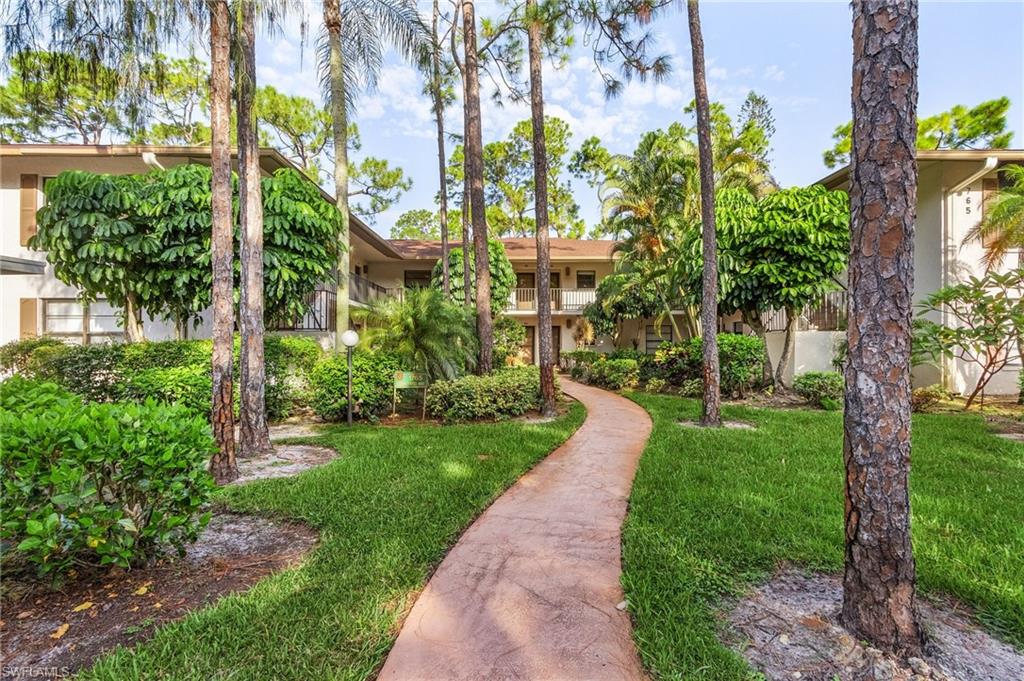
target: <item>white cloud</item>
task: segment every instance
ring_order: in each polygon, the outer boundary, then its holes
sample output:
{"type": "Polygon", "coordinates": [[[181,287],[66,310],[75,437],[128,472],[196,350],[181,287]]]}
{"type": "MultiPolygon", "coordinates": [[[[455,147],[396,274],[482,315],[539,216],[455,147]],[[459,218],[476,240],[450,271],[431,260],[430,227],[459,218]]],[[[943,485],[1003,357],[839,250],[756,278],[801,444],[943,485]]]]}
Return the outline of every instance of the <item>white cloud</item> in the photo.
{"type": "Polygon", "coordinates": [[[764,69],[762,76],[763,79],[771,81],[780,82],[785,79],[785,73],[782,68],[775,64],[769,64],[764,69]]]}

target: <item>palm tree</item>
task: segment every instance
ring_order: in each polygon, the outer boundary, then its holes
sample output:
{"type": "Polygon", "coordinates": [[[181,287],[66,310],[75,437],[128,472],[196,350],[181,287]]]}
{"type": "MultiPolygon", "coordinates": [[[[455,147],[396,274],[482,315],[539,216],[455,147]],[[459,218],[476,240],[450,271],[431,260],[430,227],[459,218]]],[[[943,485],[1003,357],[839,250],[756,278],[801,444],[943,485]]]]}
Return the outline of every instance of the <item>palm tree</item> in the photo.
{"type": "Polygon", "coordinates": [[[255,47],[255,2],[244,0],[236,5],[239,43],[236,50],[236,80],[240,217],[241,227],[240,260],[241,271],[239,312],[241,339],[240,366],[240,456],[254,456],[271,450],[265,403],[263,271],[263,221],[259,148],[254,103],[256,88],[255,47]]]}
{"type": "Polygon", "coordinates": [[[842,621],[855,637],[865,639],[877,647],[906,656],[919,655],[923,642],[915,606],[916,572],[910,533],[909,465],[911,449],[911,383],[910,379],[913,266],[913,228],[916,217],[917,171],[915,142],[918,89],[918,4],[899,0],[853,0],[852,166],[850,175],[851,239],[849,264],[849,318],[845,380],[844,439],[845,482],[845,562],[842,621]],[[886,132],[880,134],[877,121],[887,121],[886,132]]]}
{"type": "Polygon", "coordinates": [[[208,0],[210,15],[211,76],[210,91],[212,192],[212,229],[211,242],[213,275],[212,292],[212,378],[213,392],[211,421],[219,452],[211,458],[211,471],[218,483],[225,484],[238,476],[235,453],[232,362],[234,317],[233,292],[233,230],[232,207],[231,150],[229,146],[231,85],[230,80],[230,14],[227,0],[208,0]]]}
{"type": "Polygon", "coordinates": [[[336,204],[341,214],[340,244],[337,269],[335,350],[342,352],[341,334],[349,325],[349,226],[350,222],[348,144],[349,115],[358,92],[374,86],[382,64],[385,44],[393,46],[407,58],[413,59],[427,39],[428,34],[417,11],[415,0],[347,0],[322,0],[325,33],[320,43],[320,71],[333,122],[334,176],[336,204]]]}
{"type": "Polygon", "coordinates": [[[965,242],[982,242],[985,249],[983,263],[987,270],[993,270],[999,268],[1010,251],[1024,249],[1024,166],[1015,164],[1006,166],[1000,170],[1009,182],[1005,187],[1000,189],[997,194],[986,202],[984,218],[966,235],[965,242]]]}
{"type": "Polygon", "coordinates": [[[455,378],[474,366],[477,349],[471,312],[462,305],[451,303],[446,295],[433,288],[410,289],[402,299],[392,298],[380,300],[368,309],[355,313],[364,324],[363,341],[367,347],[398,356],[406,368],[427,373],[432,380],[443,380],[455,378]]]}

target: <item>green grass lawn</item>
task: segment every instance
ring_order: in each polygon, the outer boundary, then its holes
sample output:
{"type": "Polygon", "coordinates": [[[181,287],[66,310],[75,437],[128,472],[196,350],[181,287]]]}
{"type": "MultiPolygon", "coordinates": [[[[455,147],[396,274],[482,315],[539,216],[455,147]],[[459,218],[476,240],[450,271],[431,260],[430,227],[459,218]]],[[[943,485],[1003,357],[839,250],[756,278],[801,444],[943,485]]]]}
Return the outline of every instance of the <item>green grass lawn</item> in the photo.
{"type": "MultiPolygon", "coordinates": [[[[719,600],[766,576],[780,563],[789,562],[816,570],[839,572],[843,565],[843,507],[842,418],[840,413],[797,410],[784,411],[726,407],[724,417],[756,423],[757,431],[712,431],[680,427],[677,420],[698,417],[697,401],[638,393],[631,396],[652,414],[655,429],[640,462],[624,532],[624,585],[635,621],[635,637],[644,662],[661,679],[747,679],[752,673],[743,660],[718,642],[715,609],[719,600]]],[[[919,415],[914,418],[911,485],[914,547],[922,592],[949,594],[972,605],[987,627],[1021,647],[1024,639],[1024,446],[991,435],[980,417],[965,415],[919,415]]]]}
{"type": "Polygon", "coordinates": [[[244,594],[228,597],[160,630],[152,640],[133,650],[120,650],[100,660],[83,678],[117,681],[134,678],[265,680],[363,679],[381,664],[395,637],[404,608],[463,530],[500,493],[571,434],[583,422],[584,409],[575,403],[567,415],[547,424],[501,423],[479,425],[333,428],[326,436],[302,441],[335,447],[343,455],[332,463],[291,478],[262,481],[223,491],[221,498],[230,509],[299,519],[321,530],[321,543],[301,567],[272,575],[244,594]]]}

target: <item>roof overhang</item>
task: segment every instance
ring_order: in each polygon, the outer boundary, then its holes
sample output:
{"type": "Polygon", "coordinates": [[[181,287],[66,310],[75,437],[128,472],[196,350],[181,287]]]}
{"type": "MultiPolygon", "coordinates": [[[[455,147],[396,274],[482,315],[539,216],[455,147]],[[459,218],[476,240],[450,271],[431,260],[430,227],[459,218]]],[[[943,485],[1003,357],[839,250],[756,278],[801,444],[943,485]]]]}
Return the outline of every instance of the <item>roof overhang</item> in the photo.
{"type": "Polygon", "coordinates": [[[44,275],[46,264],[45,262],[3,255],[0,255],[0,275],[44,275]]]}
{"type": "MultiPolygon", "coordinates": [[[[931,149],[929,150],[918,150],[916,156],[919,163],[924,162],[938,161],[987,163],[990,158],[995,158],[997,163],[1014,162],[1024,162],[1024,149],[931,149]]],[[[850,166],[847,165],[818,180],[815,184],[820,184],[829,189],[845,188],[849,181],[850,166]]]]}

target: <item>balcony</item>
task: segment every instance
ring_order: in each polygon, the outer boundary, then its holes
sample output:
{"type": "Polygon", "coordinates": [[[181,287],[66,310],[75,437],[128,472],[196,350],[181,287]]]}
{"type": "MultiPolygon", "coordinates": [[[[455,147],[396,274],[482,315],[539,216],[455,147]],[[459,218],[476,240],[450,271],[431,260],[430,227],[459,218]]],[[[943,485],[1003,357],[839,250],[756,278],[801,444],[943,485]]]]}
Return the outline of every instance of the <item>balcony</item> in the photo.
{"type": "Polygon", "coordinates": [[[353,274],[349,274],[349,298],[351,301],[363,304],[370,304],[378,300],[389,297],[401,297],[401,292],[381,286],[359,275],[353,274]]]}
{"type": "MultiPolygon", "coordinates": [[[[596,297],[596,289],[562,288],[550,289],[551,311],[554,313],[567,314],[580,314],[585,306],[595,301],[596,297]]],[[[537,288],[517,288],[512,291],[506,312],[510,313],[525,312],[535,312],[537,308],[537,288]]]]}

